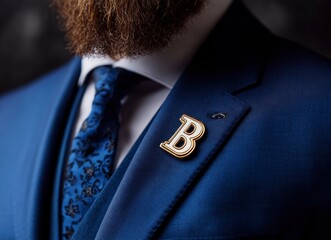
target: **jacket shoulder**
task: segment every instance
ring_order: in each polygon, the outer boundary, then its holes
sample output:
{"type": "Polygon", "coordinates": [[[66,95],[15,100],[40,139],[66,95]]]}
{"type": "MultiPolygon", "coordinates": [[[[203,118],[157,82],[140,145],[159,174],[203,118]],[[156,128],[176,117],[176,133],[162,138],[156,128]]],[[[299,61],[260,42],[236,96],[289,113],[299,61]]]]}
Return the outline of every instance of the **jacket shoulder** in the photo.
{"type": "Polygon", "coordinates": [[[299,74],[305,74],[307,79],[309,79],[314,76],[310,76],[309,73],[313,73],[316,74],[314,78],[316,82],[316,80],[321,79],[326,77],[330,77],[331,69],[331,60],[326,57],[319,54],[297,43],[284,39],[275,36],[276,41],[270,53],[270,58],[271,62],[276,69],[281,70],[287,70],[287,71],[299,74]]]}
{"type": "Polygon", "coordinates": [[[66,63],[50,72],[32,81],[17,88],[4,93],[0,94],[0,103],[9,100],[13,98],[17,100],[18,96],[21,96],[33,94],[37,94],[48,91],[52,91],[62,84],[66,84],[68,80],[69,81],[77,80],[79,75],[80,71],[81,58],[75,57],[66,63]]]}

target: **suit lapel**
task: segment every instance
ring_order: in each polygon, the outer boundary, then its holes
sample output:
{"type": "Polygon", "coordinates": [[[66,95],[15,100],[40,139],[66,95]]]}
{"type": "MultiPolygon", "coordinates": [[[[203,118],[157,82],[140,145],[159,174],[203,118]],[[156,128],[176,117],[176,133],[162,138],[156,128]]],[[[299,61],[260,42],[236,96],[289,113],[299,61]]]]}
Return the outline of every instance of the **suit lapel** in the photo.
{"type": "MultiPolygon", "coordinates": [[[[77,86],[78,75],[72,75],[71,78],[72,83],[74,84],[73,88],[79,90],[75,92],[70,94],[75,98],[68,104],[70,106],[70,110],[66,119],[66,124],[64,128],[64,132],[63,137],[60,142],[59,152],[57,162],[56,170],[54,179],[52,204],[51,208],[50,239],[60,239],[60,233],[62,232],[61,225],[60,208],[62,201],[62,175],[64,167],[66,157],[69,149],[72,136],[72,130],[75,123],[76,123],[77,113],[80,107],[81,101],[86,90],[87,82],[84,85],[77,89],[75,86],[77,86]]],[[[75,67],[80,70],[80,65],[80,61],[77,61],[79,64],[75,67]]]]}
{"type": "Polygon", "coordinates": [[[107,239],[110,235],[114,239],[143,239],[151,237],[173,208],[188,190],[204,169],[232,131],[248,111],[248,107],[230,95],[217,90],[217,94],[210,92],[210,96],[201,96],[195,88],[183,83],[177,86],[160,111],[143,140],[132,161],[109,207],[101,228],[107,231],[100,232],[99,239],[107,239]],[[205,138],[198,142],[198,148],[193,157],[181,160],[174,157],[160,148],[159,144],[171,137],[180,124],[178,119],[183,113],[193,116],[204,123],[206,127],[205,138]],[[211,119],[208,115],[219,111],[227,113],[228,118],[220,120],[211,119]]]}
{"type": "MultiPolygon", "coordinates": [[[[25,159],[33,159],[34,163],[31,175],[32,180],[29,186],[30,192],[29,197],[19,198],[15,198],[17,209],[17,216],[21,213],[26,213],[22,218],[18,217],[16,218],[22,222],[16,224],[21,227],[23,239],[35,239],[44,237],[48,239],[49,233],[48,225],[49,221],[49,214],[50,204],[55,201],[51,200],[52,192],[52,186],[54,179],[54,172],[57,162],[56,158],[59,147],[60,140],[62,136],[58,130],[62,128],[66,120],[66,116],[71,99],[75,92],[78,75],[80,71],[80,60],[76,57],[68,65],[52,74],[48,82],[51,83],[46,87],[50,88],[49,98],[43,103],[47,111],[44,128],[41,135],[34,135],[35,139],[39,141],[38,151],[32,156],[25,156],[25,159]],[[28,198],[27,202],[21,203],[21,201],[25,201],[28,198]]],[[[22,168],[23,171],[27,171],[28,168],[22,168]]],[[[31,164],[30,161],[24,164],[31,164]]],[[[46,91],[43,86],[43,91],[46,91]]],[[[37,92],[41,91],[39,88],[37,92]]]]}
{"type": "Polygon", "coordinates": [[[110,204],[97,235],[97,239],[143,239],[155,237],[162,225],[178,203],[182,200],[202,175],[215,156],[221,151],[222,147],[249,111],[249,107],[232,95],[237,92],[256,85],[261,75],[266,56],[271,42],[271,36],[247,11],[241,3],[236,2],[229,10],[215,30],[201,48],[168,97],[152,123],[124,176],[114,197],[110,204]],[[206,134],[197,144],[197,149],[193,155],[184,159],[177,159],[159,147],[160,143],[170,138],[180,125],[179,118],[183,114],[187,114],[203,122],[206,128],[206,134]],[[219,112],[226,113],[226,119],[213,119],[209,116],[219,112]]]}

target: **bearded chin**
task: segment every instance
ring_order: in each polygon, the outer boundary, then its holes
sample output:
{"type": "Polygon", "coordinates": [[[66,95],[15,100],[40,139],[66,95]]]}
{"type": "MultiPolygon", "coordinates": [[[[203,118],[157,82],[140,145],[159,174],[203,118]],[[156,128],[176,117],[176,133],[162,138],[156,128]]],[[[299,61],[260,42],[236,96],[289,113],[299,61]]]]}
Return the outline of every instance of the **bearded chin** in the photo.
{"type": "Polygon", "coordinates": [[[73,53],[81,56],[95,54],[107,55],[116,58],[125,56],[128,57],[134,57],[153,53],[167,46],[173,37],[184,31],[186,23],[203,8],[206,0],[55,0],[55,5],[62,20],[61,25],[66,33],[68,41],[69,48],[73,53]]]}

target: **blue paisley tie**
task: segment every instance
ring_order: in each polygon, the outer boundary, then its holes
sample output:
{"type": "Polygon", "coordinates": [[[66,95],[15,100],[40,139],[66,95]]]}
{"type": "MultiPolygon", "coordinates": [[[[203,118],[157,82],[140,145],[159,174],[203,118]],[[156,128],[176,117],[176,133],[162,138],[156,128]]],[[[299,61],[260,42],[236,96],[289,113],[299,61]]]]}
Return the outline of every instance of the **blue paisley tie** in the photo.
{"type": "Polygon", "coordinates": [[[90,75],[95,82],[96,93],[93,101],[91,113],[82,125],[80,131],[73,141],[65,172],[63,186],[63,194],[61,210],[62,218],[62,233],[63,239],[70,239],[87,211],[104,187],[111,175],[114,157],[115,157],[119,126],[119,121],[118,117],[120,108],[120,101],[139,80],[140,76],[122,69],[105,66],[94,69],[90,75]]]}

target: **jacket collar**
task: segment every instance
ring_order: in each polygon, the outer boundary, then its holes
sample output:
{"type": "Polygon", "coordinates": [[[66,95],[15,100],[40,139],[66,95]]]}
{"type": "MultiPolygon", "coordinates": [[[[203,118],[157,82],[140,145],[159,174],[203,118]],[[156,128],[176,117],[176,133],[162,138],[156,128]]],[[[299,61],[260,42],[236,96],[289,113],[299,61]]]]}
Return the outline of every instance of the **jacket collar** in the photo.
{"type": "Polygon", "coordinates": [[[108,239],[110,235],[114,239],[142,239],[155,237],[179,202],[187,195],[212,161],[214,157],[222,151],[222,147],[249,111],[249,106],[233,96],[238,92],[254,86],[259,82],[273,37],[248,11],[238,0],[232,5],[227,13],[203,45],[176,84],[153,121],[130,164],[107,211],[97,234],[97,239],[108,239]],[[197,150],[193,156],[182,160],[173,157],[159,147],[160,143],[170,138],[180,125],[179,118],[182,114],[187,114],[203,122],[206,128],[206,133],[203,139],[198,142],[197,150]],[[226,113],[226,118],[217,120],[210,118],[210,114],[218,112],[226,113]]]}
{"type": "Polygon", "coordinates": [[[117,61],[107,56],[94,55],[82,58],[82,69],[79,81],[79,85],[82,85],[88,73],[96,67],[104,65],[112,65],[115,67],[120,67],[144,76],[151,80],[156,82],[170,89],[172,89],[175,83],[193,56],[205,39],[225,13],[233,0],[209,0],[208,3],[199,14],[189,21],[184,32],[179,36],[172,40],[167,47],[155,53],[137,57],[138,58],[123,58],[117,61]]]}

